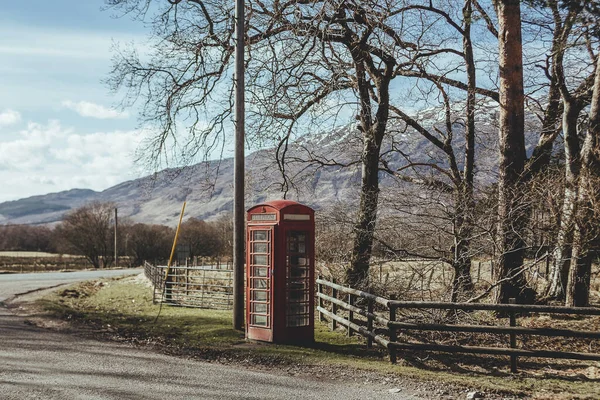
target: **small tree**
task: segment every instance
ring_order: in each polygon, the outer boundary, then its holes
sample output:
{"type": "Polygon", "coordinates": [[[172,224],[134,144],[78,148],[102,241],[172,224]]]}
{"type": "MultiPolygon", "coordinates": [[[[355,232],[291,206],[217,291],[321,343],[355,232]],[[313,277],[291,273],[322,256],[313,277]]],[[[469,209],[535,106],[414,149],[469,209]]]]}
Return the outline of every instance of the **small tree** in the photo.
{"type": "Polygon", "coordinates": [[[131,266],[141,266],[145,260],[154,263],[163,262],[169,259],[174,233],[173,229],[169,227],[161,225],[150,225],[139,223],[130,226],[122,230],[121,236],[125,238],[125,243],[123,247],[127,254],[132,256],[131,266]]]}
{"type": "Polygon", "coordinates": [[[76,252],[82,255],[96,268],[105,267],[110,266],[113,261],[113,242],[114,244],[112,214],[115,205],[111,203],[92,202],[66,215],[61,224],[56,227],[56,232],[65,242],[67,246],[76,252]]]}
{"type": "Polygon", "coordinates": [[[217,255],[219,251],[219,235],[215,227],[201,220],[195,218],[191,218],[183,223],[181,227],[179,242],[182,245],[189,246],[190,257],[213,257],[217,255]]]}

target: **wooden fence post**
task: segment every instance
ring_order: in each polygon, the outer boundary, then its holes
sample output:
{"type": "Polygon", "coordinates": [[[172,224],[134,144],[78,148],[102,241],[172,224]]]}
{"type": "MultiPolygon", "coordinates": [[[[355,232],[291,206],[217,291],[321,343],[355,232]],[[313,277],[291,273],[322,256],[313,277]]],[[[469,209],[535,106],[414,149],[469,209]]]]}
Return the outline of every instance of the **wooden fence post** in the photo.
{"type": "MultiPolygon", "coordinates": [[[[351,324],[353,322],[354,316],[354,312],[349,310],[348,313],[348,320],[351,324]]],[[[348,304],[351,306],[355,305],[354,304],[354,299],[352,294],[348,294],[348,304]]],[[[353,332],[351,327],[349,325],[347,328],[347,336],[350,337],[352,336],[353,332]]]]}
{"type": "MultiPolygon", "coordinates": [[[[388,350],[389,351],[390,361],[392,364],[396,364],[397,360],[396,348],[391,344],[397,342],[397,334],[396,329],[392,324],[388,325],[389,331],[390,342],[388,350]]],[[[393,305],[389,307],[389,322],[396,322],[396,309],[393,305]]]]}
{"type": "MultiPolygon", "coordinates": [[[[165,302],[170,302],[172,299],[172,288],[173,274],[171,273],[166,276],[165,281],[165,302]]],[[[171,272],[173,271],[168,271],[171,272]]]]}
{"type": "MultiPolygon", "coordinates": [[[[321,308],[325,307],[324,306],[324,302],[322,298],[320,297],[318,297],[318,306],[321,308]]],[[[317,292],[321,294],[323,293],[323,286],[320,282],[317,286],[317,292]]],[[[323,322],[324,321],[326,320],[322,312],[319,311],[319,321],[323,322]]],[[[318,277],[319,280],[323,279],[323,278],[320,274],[318,277]]]]}
{"type": "Polygon", "coordinates": [[[202,284],[201,301],[201,306],[204,307],[206,306],[204,302],[204,300],[206,289],[206,268],[202,266],[203,270],[202,284]]]}
{"type": "MultiPolygon", "coordinates": [[[[368,300],[367,298],[367,310],[368,314],[367,319],[367,330],[370,332],[374,331],[373,330],[373,320],[371,316],[372,313],[373,315],[373,300],[369,298],[368,300]]],[[[373,340],[371,336],[367,336],[367,348],[371,348],[373,343],[373,340]]]]}
{"type": "MultiPolygon", "coordinates": [[[[511,373],[517,373],[517,355],[511,355],[511,373]]],[[[510,326],[515,328],[516,324],[516,318],[515,311],[511,310],[509,315],[510,317],[510,326]]],[[[516,334],[512,333],[510,335],[510,346],[512,349],[516,348],[516,334]]],[[[516,298],[509,298],[509,304],[516,304],[516,298]]]]}
{"type": "Polygon", "coordinates": [[[185,275],[185,291],[186,297],[189,296],[189,275],[190,267],[188,262],[188,258],[186,258],[185,275]]]}
{"type": "MultiPolygon", "coordinates": [[[[331,331],[335,331],[337,327],[337,322],[336,320],[332,318],[331,323],[331,331]]],[[[334,303],[332,303],[332,314],[336,315],[337,313],[338,306],[334,303]]],[[[337,289],[332,288],[332,297],[336,299],[337,299],[338,291],[337,289]]],[[[336,284],[336,279],[332,278],[332,283],[336,284]]]]}

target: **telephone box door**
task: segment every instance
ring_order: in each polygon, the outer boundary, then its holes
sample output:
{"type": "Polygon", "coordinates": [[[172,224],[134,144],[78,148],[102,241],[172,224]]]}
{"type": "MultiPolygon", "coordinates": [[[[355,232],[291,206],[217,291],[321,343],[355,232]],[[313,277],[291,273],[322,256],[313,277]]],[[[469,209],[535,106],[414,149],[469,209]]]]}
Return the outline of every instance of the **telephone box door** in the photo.
{"type": "Polygon", "coordinates": [[[286,231],[286,273],[287,277],[286,288],[286,327],[290,328],[303,327],[311,325],[310,317],[311,313],[311,287],[312,269],[310,263],[311,258],[310,235],[313,233],[306,230],[301,230],[297,228],[293,228],[286,231]]]}
{"type": "Polygon", "coordinates": [[[248,231],[249,257],[247,289],[248,288],[247,298],[249,299],[247,312],[248,324],[248,337],[255,340],[269,341],[273,341],[273,300],[272,296],[273,276],[273,248],[272,250],[274,230],[273,227],[250,227],[248,231]]]}

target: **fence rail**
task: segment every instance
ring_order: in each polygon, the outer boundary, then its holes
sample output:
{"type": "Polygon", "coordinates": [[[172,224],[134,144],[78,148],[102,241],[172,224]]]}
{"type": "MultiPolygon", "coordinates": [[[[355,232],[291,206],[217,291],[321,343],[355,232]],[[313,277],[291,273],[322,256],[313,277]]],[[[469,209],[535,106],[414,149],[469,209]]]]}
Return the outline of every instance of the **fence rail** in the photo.
{"type": "Polygon", "coordinates": [[[586,360],[600,361],[600,354],[562,351],[532,350],[517,348],[516,335],[533,335],[537,336],[600,339],[600,332],[543,327],[539,328],[517,327],[517,316],[521,313],[544,313],[551,314],[596,316],[600,315],[600,308],[546,306],[536,305],[455,303],[407,301],[397,301],[388,299],[319,278],[317,282],[317,290],[319,318],[323,321],[327,316],[330,320],[332,330],[335,330],[338,323],[346,327],[348,335],[359,333],[367,338],[367,346],[370,347],[374,341],[388,350],[391,362],[396,363],[398,350],[413,350],[479,354],[504,355],[511,356],[511,372],[517,372],[517,357],[531,357],[586,360]],[[465,325],[451,324],[417,323],[398,320],[396,312],[401,309],[430,310],[481,310],[494,311],[508,317],[510,326],[465,325]],[[398,334],[404,331],[427,331],[508,334],[510,348],[496,347],[451,345],[405,342],[399,341],[398,334]],[[359,321],[354,315],[362,315],[366,320],[359,321]],[[356,305],[359,298],[364,303],[362,308],[356,305]],[[375,305],[379,305],[380,311],[374,311],[375,305]],[[344,311],[344,315],[339,315],[337,311],[344,311]],[[343,293],[348,301],[341,299],[343,293]],[[325,303],[331,304],[329,310],[325,303]],[[326,288],[330,295],[325,293],[326,288]]]}
{"type": "Polygon", "coordinates": [[[146,276],[153,284],[153,301],[176,306],[217,309],[231,309],[233,304],[232,291],[233,271],[230,263],[198,266],[179,266],[171,267],[167,278],[166,276],[167,266],[155,266],[146,262],[144,266],[146,276]]]}

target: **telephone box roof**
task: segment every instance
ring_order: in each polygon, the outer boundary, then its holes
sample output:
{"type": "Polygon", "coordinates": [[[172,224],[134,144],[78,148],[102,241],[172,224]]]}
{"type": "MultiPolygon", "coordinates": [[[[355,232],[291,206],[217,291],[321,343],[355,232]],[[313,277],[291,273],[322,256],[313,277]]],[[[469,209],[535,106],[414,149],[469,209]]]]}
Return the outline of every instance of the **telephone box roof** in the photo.
{"type": "Polygon", "coordinates": [[[290,200],[274,200],[272,201],[265,202],[258,204],[257,204],[252,207],[247,211],[249,211],[257,207],[264,206],[269,206],[279,211],[291,206],[300,206],[308,208],[311,208],[300,203],[290,200]]]}

